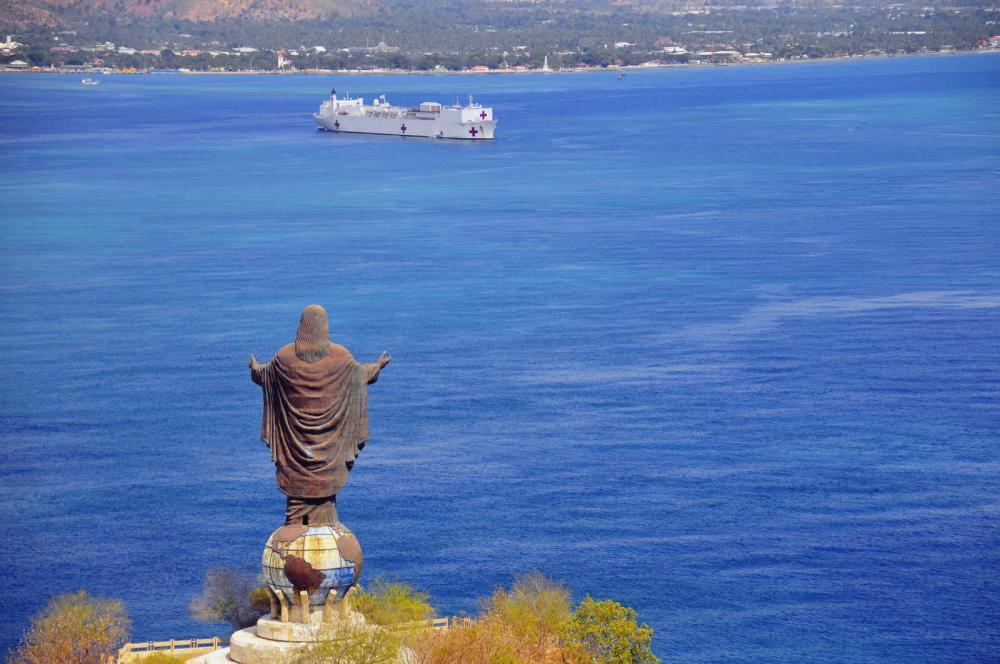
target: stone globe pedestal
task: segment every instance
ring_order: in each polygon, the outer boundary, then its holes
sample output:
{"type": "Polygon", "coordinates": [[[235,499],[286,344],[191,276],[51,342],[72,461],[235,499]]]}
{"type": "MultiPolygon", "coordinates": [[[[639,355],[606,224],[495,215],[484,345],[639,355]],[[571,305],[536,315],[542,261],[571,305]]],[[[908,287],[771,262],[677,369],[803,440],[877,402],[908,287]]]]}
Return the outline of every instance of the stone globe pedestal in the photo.
{"type": "Polygon", "coordinates": [[[262,563],[263,575],[270,593],[271,613],[259,619],[256,626],[237,631],[230,637],[230,647],[189,661],[197,664],[218,664],[236,662],[240,664],[280,664],[291,660],[302,645],[322,639],[327,634],[345,627],[363,628],[365,621],[361,615],[351,609],[350,598],[360,575],[363,559],[359,542],[347,527],[339,523],[315,526],[289,525],[281,527],[272,534],[264,548],[262,563]]]}

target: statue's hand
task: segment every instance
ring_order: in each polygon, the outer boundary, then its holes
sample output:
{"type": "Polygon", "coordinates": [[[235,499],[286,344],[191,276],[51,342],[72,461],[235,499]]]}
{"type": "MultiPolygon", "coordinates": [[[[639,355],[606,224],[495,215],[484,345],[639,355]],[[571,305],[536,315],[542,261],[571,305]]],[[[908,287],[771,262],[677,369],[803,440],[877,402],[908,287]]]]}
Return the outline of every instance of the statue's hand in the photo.
{"type": "Polygon", "coordinates": [[[249,368],[254,369],[259,367],[260,366],[258,362],[255,357],[255,355],[251,353],[249,358],[249,362],[248,364],[249,368]]]}
{"type": "Polygon", "coordinates": [[[379,358],[378,362],[380,369],[385,367],[391,362],[392,358],[387,352],[383,352],[379,358]]]}

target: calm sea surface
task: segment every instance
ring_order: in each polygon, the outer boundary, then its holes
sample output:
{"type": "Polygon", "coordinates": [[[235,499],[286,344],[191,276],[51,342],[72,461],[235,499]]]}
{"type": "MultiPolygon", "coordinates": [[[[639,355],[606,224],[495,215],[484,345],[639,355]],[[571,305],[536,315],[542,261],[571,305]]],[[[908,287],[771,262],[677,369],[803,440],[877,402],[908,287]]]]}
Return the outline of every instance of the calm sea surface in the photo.
{"type": "Polygon", "coordinates": [[[367,362],[387,348],[396,359],[370,391],[372,438],[340,499],[341,515],[366,547],[365,578],[396,576],[430,592],[443,615],[476,611],[476,599],[532,569],[563,579],[576,596],[610,597],[632,606],[655,630],[655,651],[669,661],[975,662],[1000,657],[1000,56],[982,55],[751,67],[536,76],[105,76],[99,87],[83,87],[78,76],[0,76],[0,525],[3,604],[0,644],[11,645],[50,594],[80,589],[125,599],[139,640],[228,633],[188,619],[185,607],[212,565],[257,570],[263,545],[284,512],[266,447],[259,441],[260,393],[246,375],[249,353],[264,359],[293,337],[301,307],[317,301],[330,309],[332,336],[367,362]],[[331,87],[406,104],[474,95],[497,110],[499,139],[492,144],[320,134],[309,116],[331,87]]]}

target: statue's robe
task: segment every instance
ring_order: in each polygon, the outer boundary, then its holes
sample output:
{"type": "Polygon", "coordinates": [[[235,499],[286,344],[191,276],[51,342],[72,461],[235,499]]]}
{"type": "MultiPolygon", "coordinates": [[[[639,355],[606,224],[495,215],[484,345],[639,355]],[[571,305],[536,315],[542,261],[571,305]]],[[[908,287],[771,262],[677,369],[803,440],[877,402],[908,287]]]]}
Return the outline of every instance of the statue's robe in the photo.
{"type": "Polygon", "coordinates": [[[349,471],[368,438],[367,385],[378,380],[379,364],[359,364],[344,347],[331,343],[325,356],[314,362],[307,362],[296,355],[295,344],[289,344],[280,349],[268,363],[251,368],[251,377],[263,390],[263,412],[261,437],[269,446],[276,470],[278,488],[288,496],[302,498],[328,498],[335,495],[347,481],[349,471]]]}

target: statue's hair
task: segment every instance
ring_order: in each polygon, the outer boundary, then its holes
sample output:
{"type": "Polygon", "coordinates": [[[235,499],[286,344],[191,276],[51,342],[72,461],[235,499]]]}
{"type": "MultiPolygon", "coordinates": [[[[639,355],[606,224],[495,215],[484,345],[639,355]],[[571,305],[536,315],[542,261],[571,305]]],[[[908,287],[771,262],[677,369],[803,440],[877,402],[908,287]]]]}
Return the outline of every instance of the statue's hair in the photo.
{"type": "Polygon", "coordinates": [[[307,362],[316,362],[323,358],[329,351],[329,329],[327,312],[322,306],[314,304],[306,307],[302,313],[295,340],[295,353],[298,358],[307,362]]]}

